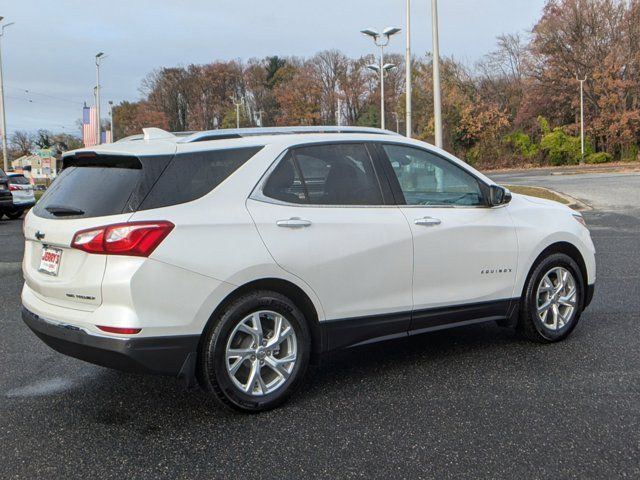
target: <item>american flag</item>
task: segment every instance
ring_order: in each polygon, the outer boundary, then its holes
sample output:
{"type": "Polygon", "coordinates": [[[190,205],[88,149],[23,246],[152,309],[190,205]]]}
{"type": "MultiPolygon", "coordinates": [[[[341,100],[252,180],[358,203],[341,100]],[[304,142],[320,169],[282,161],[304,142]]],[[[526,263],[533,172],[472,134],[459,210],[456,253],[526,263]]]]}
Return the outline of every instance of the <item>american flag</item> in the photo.
{"type": "Polygon", "coordinates": [[[83,142],[85,147],[93,146],[97,144],[96,119],[96,107],[86,107],[86,105],[83,109],[83,115],[82,128],[83,142]]]}
{"type": "MultiPolygon", "coordinates": [[[[87,147],[93,146],[97,144],[96,119],[96,107],[88,107],[84,106],[83,110],[82,133],[84,146],[87,147]]],[[[101,132],[101,143],[112,143],[112,135],[110,130],[101,132]]]]}

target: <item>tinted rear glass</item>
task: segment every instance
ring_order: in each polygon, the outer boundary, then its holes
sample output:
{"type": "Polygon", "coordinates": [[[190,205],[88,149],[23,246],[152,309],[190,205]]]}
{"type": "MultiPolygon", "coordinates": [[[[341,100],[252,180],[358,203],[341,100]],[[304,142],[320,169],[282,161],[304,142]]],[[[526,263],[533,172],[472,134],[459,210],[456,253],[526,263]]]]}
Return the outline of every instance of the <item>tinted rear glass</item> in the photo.
{"type": "Polygon", "coordinates": [[[264,147],[250,147],[248,148],[211,151],[202,151],[176,155],[148,196],[140,206],[140,210],[145,210],[184,203],[200,198],[214,189],[263,148],[264,147]]]}
{"type": "Polygon", "coordinates": [[[28,179],[25,176],[21,175],[11,175],[13,176],[9,176],[9,181],[11,184],[22,185],[29,185],[30,183],[28,179]]]}
{"type": "Polygon", "coordinates": [[[101,156],[83,157],[69,157],[64,160],[64,169],[34,208],[34,213],[40,217],[60,219],[65,218],[88,218],[121,214],[179,204],[200,198],[218,185],[258,151],[262,147],[218,151],[200,152],[196,154],[147,157],[101,156]]]}
{"type": "Polygon", "coordinates": [[[72,157],[64,159],[64,169],[45,193],[34,209],[36,215],[47,218],[86,218],[113,215],[135,211],[173,156],[144,157],[140,159],[133,157],[109,156],[95,156],[80,158],[72,157]]]}

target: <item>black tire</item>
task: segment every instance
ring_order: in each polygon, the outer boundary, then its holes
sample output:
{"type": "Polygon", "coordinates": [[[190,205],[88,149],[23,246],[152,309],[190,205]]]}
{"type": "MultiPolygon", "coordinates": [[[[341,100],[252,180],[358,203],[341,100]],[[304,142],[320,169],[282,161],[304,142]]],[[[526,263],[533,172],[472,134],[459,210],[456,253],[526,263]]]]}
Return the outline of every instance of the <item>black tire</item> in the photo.
{"type": "Polygon", "coordinates": [[[24,210],[17,210],[19,211],[10,212],[6,213],[6,214],[9,219],[16,220],[21,218],[24,212],[24,210]]]}
{"type": "Polygon", "coordinates": [[[578,324],[584,302],[585,288],[583,276],[579,267],[575,261],[567,255],[562,253],[553,253],[535,265],[528,279],[521,301],[518,329],[527,339],[541,343],[551,343],[558,342],[567,338],[578,324]],[[537,290],[546,273],[556,267],[561,267],[569,271],[574,279],[577,292],[575,307],[571,317],[563,327],[556,330],[546,328],[537,314],[537,290]]]}
{"type": "Polygon", "coordinates": [[[203,335],[198,358],[197,374],[199,383],[204,390],[213,394],[213,396],[221,405],[237,410],[254,413],[272,409],[287,401],[302,383],[308,366],[310,354],[310,333],[304,316],[298,307],[286,296],[272,291],[261,290],[245,294],[234,300],[218,315],[211,320],[203,335]],[[233,382],[227,368],[225,356],[226,345],[236,326],[249,315],[260,310],[269,310],[283,316],[293,328],[296,336],[297,350],[297,360],[288,378],[278,389],[271,393],[258,396],[254,396],[244,392],[233,382]]]}

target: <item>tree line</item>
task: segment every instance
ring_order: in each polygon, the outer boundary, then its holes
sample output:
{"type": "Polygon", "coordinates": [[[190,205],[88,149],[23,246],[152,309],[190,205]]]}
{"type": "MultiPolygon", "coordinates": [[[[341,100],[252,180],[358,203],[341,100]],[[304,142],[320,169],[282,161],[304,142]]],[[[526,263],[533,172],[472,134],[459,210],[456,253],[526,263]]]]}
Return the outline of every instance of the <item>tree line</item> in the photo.
{"type": "MultiPolygon", "coordinates": [[[[640,141],[640,0],[548,0],[540,17],[530,32],[505,34],[498,37],[495,49],[473,65],[466,65],[453,58],[442,58],[442,81],[444,148],[470,163],[485,168],[508,166],[576,164],[582,159],[580,144],[579,78],[585,79],[586,162],[597,163],[618,160],[637,160],[640,141]]],[[[236,127],[236,103],[240,104],[240,126],[319,125],[344,124],[376,127],[380,125],[380,91],[378,74],[366,68],[377,60],[371,55],[351,59],[338,50],[328,50],[308,58],[271,56],[261,59],[218,61],[206,64],[156,69],[142,81],[140,102],[122,102],[114,108],[115,138],[141,133],[143,127],[154,126],[172,131],[187,131],[236,127]]],[[[428,55],[413,58],[413,137],[433,142],[432,60],[428,55]]],[[[386,59],[398,67],[387,74],[385,86],[387,128],[405,134],[404,56],[390,54],[386,59]]]]}

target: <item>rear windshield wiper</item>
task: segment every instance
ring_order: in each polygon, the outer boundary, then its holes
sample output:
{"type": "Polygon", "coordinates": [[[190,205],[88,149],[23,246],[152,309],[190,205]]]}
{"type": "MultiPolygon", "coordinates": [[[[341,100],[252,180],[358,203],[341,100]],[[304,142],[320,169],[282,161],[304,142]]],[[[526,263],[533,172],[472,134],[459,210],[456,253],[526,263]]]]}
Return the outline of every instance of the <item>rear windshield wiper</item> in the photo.
{"type": "Polygon", "coordinates": [[[74,216],[83,215],[85,212],[82,210],[76,208],[63,206],[58,206],[52,205],[45,208],[48,212],[56,216],[74,216]]]}

